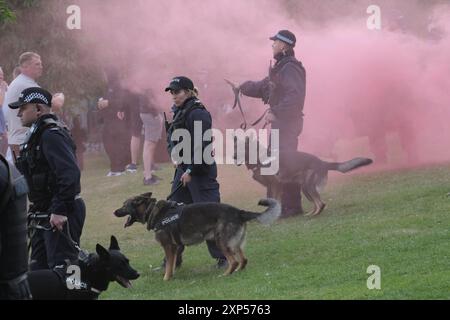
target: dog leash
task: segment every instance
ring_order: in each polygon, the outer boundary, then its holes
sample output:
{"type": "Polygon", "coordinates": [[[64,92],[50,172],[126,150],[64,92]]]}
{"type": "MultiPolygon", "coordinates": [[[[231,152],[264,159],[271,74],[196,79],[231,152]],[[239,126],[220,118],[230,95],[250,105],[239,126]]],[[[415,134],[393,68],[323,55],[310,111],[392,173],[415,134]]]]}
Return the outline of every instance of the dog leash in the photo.
{"type": "Polygon", "coordinates": [[[167,196],[166,200],[168,200],[169,201],[176,192],[180,190],[183,186],[183,184],[184,183],[180,182],[179,183],[175,189],[167,196]]]}
{"type": "Polygon", "coordinates": [[[240,94],[240,90],[230,81],[226,79],[224,79],[231,87],[235,97],[234,103],[232,109],[234,110],[238,105],[243,121],[243,123],[241,123],[240,128],[244,130],[246,130],[247,126],[247,122],[243,111],[239,95],[240,94]]]}
{"type": "MultiPolygon", "coordinates": [[[[260,123],[270,111],[270,108],[267,108],[257,120],[253,123],[250,125],[253,127],[260,123]]],[[[264,128],[270,123],[266,120],[262,128],[262,129],[266,129],[264,128]]]]}
{"type": "MultiPolygon", "coordinates": [[[[68,220],[66,221],[67,229],[67,234],[60,230],[55,227],[46,227],[39,224],[37,224],[30,226],[29,224],[29,228],[46,231],[52,231],[52,232],[56,230],[58,232],[67,240],[71,243],[71,244],[79,253],[83,251],[77,242],[75,242],[71,236],[70,231],[70,225],[68,220]]],[[[45,220],[49,219],[49,215],[45,213],[41,213],[37,212],[39,213],[32,213],[28,215],[28,220],[45,220]]],[[[28,246],[28,251],[30,250],[31,244],[31,240],[28,246]]]]}
{"type": "MultiPolygon", "coordinates": [[[[240,90],[235,84],[230,81],[226,79],[224,79],[231,87],[235,97],[234,103],[232,109],[235,109],[237,105],[243,119],[243,123],[241,123],[240,128],[244,130],[246,130],[246,129],[248,125],[245,117],[240,99],[240,90]]],[[[257,120],[250,124],[250,127],[253,127],[260,123],[265,117],[270,110],[270,108],[267,108],[257,120]]],[[[266,120],[262,128],[263,129],[269,124],[266,120]]]]}

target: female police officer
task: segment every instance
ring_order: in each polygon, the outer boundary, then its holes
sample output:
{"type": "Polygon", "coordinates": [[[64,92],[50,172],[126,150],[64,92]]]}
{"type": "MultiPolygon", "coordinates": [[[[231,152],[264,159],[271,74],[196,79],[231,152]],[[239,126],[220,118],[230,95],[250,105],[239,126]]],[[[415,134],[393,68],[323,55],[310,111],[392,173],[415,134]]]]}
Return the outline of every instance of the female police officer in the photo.
{"type": "MultiPolygon", "coordinates": [[[[180,76],[172,79],[165,91],[171,93],[174,104],[172,108],[173,116],[173,120],[171,124],[166,123],[168,147],[168,150],[173,160],[172,151],[177,143],[174,132],[179,129],[184,129],[188,131],[191,141],[191,155],[183,155],[184,159],[188,158],[191,161],[185,161],[180,163],[176,163],[176,169],[172,186],[172,193],[171,200],[178,202],[182,202],[186,204],[204,202],[220,202],[220,198],[219,185],[217,181],[217,167],[215,161],[205,161],[203,158],[203,152],[212,142],[212,138],[207,141],[203,141],[204,132],[212,128],[212,119],[210,114],[205,107],[197,97],[198,93],[192,81],[186,77],[180,76]],[[198,137],[194,137],[194,125],[197,127],[201,126],[201,131],[202,135],[198,137]],[[198,150],[202,156],[200,161],[193,156],[198,150]],[[200,139],[200,141],[194,141],[194,138],[200,139]]],[[[218,260],[218,267],[222,267],[226,265],[226,260],[224,256],[216,246],[214,241],[207,241],[208,248],[212,257],[218,260]]],[[[177,260],[177,265],[181,265],[181,251],[178,255],[177,260]]]]}

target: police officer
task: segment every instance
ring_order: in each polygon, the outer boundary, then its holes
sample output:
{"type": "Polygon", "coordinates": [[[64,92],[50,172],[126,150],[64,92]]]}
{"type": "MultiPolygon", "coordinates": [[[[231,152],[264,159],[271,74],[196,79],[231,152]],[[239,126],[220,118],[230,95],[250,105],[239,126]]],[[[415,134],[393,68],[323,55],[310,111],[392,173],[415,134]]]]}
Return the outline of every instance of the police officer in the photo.
{"type": "MultiPolygon", "coordinates": [[[[173,194],[171,200],[187,204],[203,202],[220,202],[219,184],[217,181],[217,164],[213,161],[204,161],[203,156],[204,151],[212,142],[212,138],[203,141],[204,132],[212,128],[212,119],[210,114],[197,96],[198,92],[193,83],[189,78],[181,76],[173,78],[169,85],[164,91],[171,93],[174,104],[172,108],[173,116],[173,120],[171,124],[166,124],[169,154],[172,158],[172,150],[178,144],[173,137],[175,130],[180,129],[184,129],[188,131],[191,139],[191,151],[189,163],[176,163],[176,168],[172,185],[172,190],[173,194]],[[200,141],[194,141],[194,126],[201,126],[201,132],[200,141]],[[200,164],[194,156],[195,152],[202,155],[200,164]]],[[[218,267],[222,267],[226,265],[226,258],[217,247],[214,241],[207,241],[207,245],[210,253],[213,258],[217,259],[218,267]]],[[[177,264],[181,263],[181,252],[177,259],[177,264]]],[[[211,153],[211,160],[213,156],[211,153]]]]}
{"type": "Polygon", "coordinates": [[[16,165],[25,177],[29,187],[30,213],[42,215],[46,218],[33,222],[33,232],[31,236],[31,253],[30,270],[52,269],[61,274],[61,279],[65,278],[65,265],[77,263],[79,252],[74,244],[79,242],[85,218],[85,205],[80,196],[80,171],[77,165],[74,143],[67,129],[59,122],[57,117],[50,113],[52,96],[48,91],[35,87],[23,90],[18,101],[9,105],[10,108],[19,109],[18,115],[24,127],[30,127],[30,131],[21,147],[20,155],[16,165]]]}
{"type": "MultiPolygon", "coordinates": [[[[271,106],[265,120],[271,124],[271,129],[279,129],[279,150],[280,158],[287,158],[290,152],[297,150],[298,142],[298,138],[302,131],[303,127],[303,108],[305,99],[306,83],[306,72],[301,62],[296,59],[294,49],[296,42],[296,38],[294,34],[287,30],[281,30],[274,36],[269,39],[273,41],[273,56],[276,61],[275,65],[269,71],[269,75],[261,81],[248,81],[240,85],[239,89],[242,94],[250,97],[261,98],[265,104],[271,106]]],[[[303,212],[301,202],[301,185],[289,183],[283,185],[282,200],[282,217],[298,214],[303,212]]]]}
{"type": "Polygon", "coordinates": [[[0,300],[30,299],[31,296],[27,278],[28,264],[27,237],[27,224],[26,208],[27,202],[26,197],[28,189],[25,181],[21,175],[0,155],[0,300]]]}

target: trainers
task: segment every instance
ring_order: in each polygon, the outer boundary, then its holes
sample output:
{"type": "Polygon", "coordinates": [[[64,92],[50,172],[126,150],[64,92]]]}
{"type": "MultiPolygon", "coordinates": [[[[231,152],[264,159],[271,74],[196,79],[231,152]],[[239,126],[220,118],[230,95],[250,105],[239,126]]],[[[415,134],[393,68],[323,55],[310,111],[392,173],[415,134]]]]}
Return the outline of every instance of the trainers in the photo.
{"type": "Polygon", "coordinates": [[[138,172],[137,171],[137,167],[138,168],[136,164],[130,163],[132,164],[127,165],[126,167],[126,171],[132,173],[138,172]]]}
{"type": "Polygon", "coordinates": [[[160,182],[159,181],[153,177],[149,179],[145,179],[144,177],[143,184],[146,186],[152,185],[156,185],[160,182]]]}
{"type": "Polygon", "coordinates": [[[126,173],[123,171],[119,172],[115,172],[111,171],[105,176],[110,177],[114,177],[123,175],[126,173]]]}
{"type": "Polygon", "coordinates": [[[217,261],[217,265],[216,265],[218,269],[222,269],[227,267],[228,265],[228,263],[226,259],[222,258],[218,258],[217,261]]]}

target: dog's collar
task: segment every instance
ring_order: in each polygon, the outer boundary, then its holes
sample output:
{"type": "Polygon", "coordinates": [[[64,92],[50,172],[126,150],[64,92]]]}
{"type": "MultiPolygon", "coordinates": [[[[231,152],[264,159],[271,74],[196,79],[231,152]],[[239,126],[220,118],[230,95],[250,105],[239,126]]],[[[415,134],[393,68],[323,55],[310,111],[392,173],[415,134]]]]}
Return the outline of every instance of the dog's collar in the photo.
{"type": "Polygon", "coordinates": [[[147,207],[144,213],[144,223],[148,223],[149,218],[152,210],[149,210],[154,208],[152,208],[152,204],[154,204],[153,200],[152,202],[151,200],[147,207]]]}

